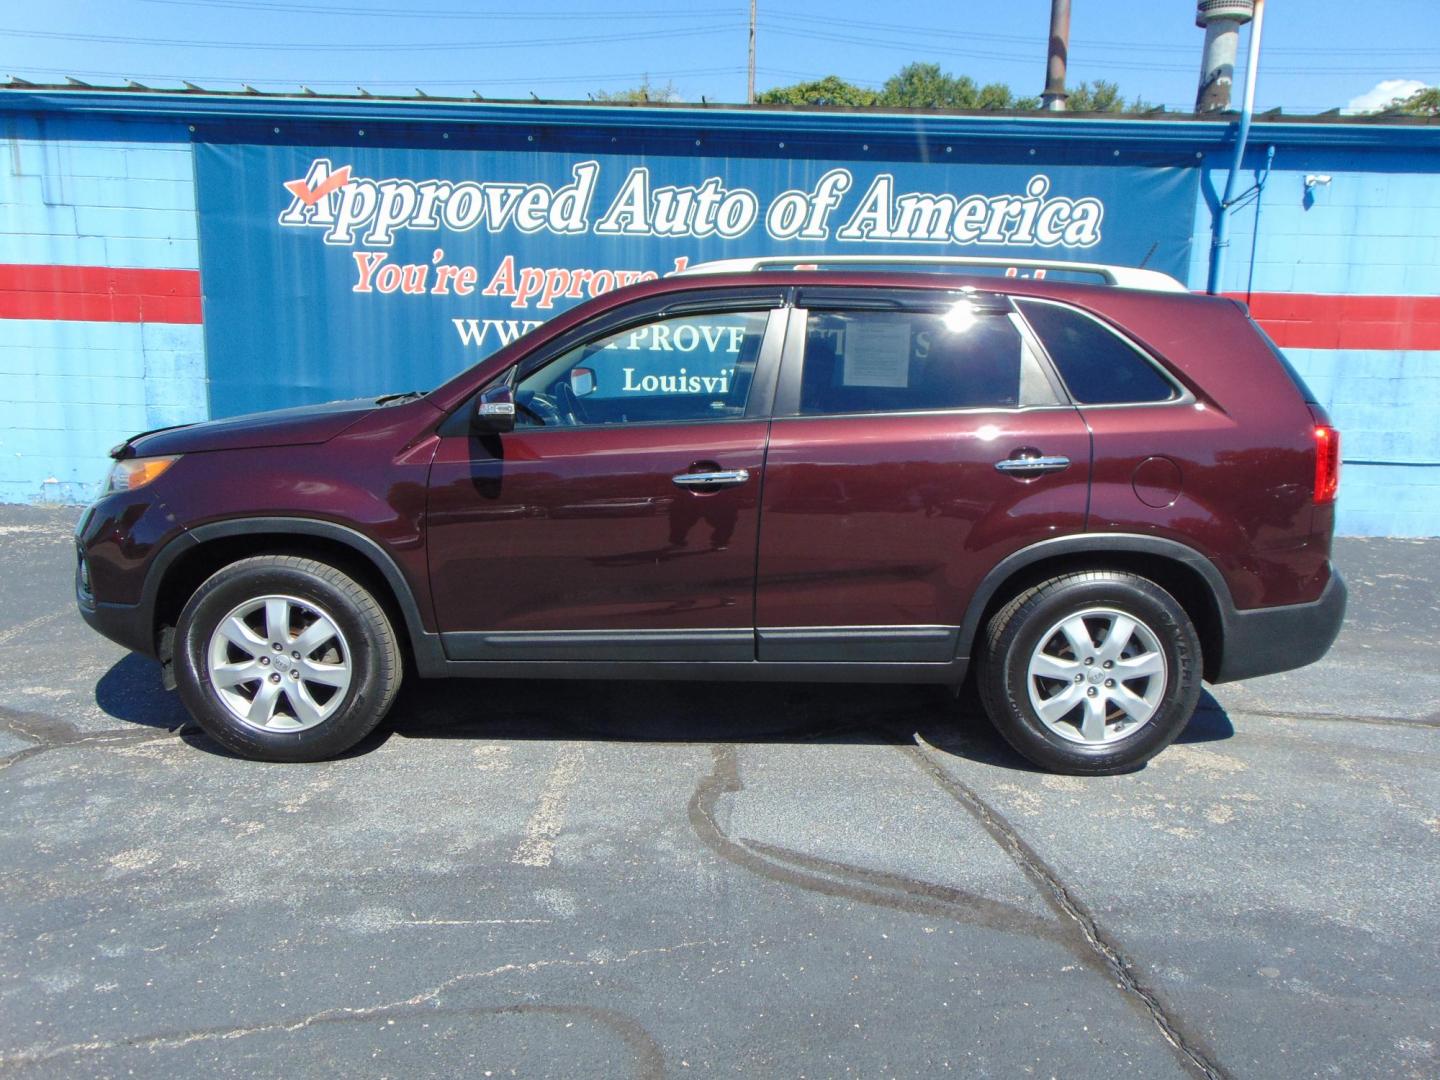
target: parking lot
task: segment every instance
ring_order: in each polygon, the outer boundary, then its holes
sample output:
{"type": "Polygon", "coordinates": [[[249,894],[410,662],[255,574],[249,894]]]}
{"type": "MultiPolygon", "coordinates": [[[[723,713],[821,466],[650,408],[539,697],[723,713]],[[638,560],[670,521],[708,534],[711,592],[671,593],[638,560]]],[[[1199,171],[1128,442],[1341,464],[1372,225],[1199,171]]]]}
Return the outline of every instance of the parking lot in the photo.
{"type": "Polygon", "coordinates": [[[1337,560],[1352,586],[1348,626],[1327,660],[1312,669],[1215,689],[1178,743],[1134,775],[1084,780],[1033,772],[974,715],[937,688],[479,682],[409,685],[383,728],[345,760],[309,766],[255,764],[227,756],[191,727],[155,667],[90,633],[72,609],[70,510],[3,507],[0,522],[0,1075],[685,1076],[1436,1076],[1440,1068],[1440,542],[1339,540],[1337,560]]]}

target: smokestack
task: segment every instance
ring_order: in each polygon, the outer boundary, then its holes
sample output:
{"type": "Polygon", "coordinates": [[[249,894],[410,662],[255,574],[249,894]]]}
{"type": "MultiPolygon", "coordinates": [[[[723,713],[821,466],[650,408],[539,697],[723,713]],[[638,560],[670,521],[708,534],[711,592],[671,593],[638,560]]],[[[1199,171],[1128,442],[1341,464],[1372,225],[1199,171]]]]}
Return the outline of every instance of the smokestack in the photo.
{"type": "Polygon", "coordinates": [[[1049,111],[1065,111],[1068,96],[1065,86],[1068,57],[1068,46],[1070,15],[1070,0],[1052,0],[1046,83],[1042,96],[1042,109],[1049,111]]]}
{"type": "Polygon", "coordinates": [[[1195,108],[1196,114],[1228,110],[1230,105],[1240,26],[1252,20],[1255,6],[1253,0],[1199,0],[1197,6],[1196,25],[1206,30],[1201,72],[1195,108]]]}

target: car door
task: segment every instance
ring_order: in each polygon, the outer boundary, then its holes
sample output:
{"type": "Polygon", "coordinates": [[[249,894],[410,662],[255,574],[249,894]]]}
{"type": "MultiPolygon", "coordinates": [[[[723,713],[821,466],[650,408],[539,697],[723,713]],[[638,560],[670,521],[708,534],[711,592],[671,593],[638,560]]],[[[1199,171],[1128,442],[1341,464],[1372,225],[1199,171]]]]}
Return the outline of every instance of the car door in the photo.
{"type": "Polygon", "coordinates": [[[806,288],[792,311],[771,430],[762,507],[756,602],[759,659],[767,661],[944,663],[954,659],[962,616],[979,580],[1003,557],[1031,543],[1085,528],[1090,461],[1090,435],[1006,297],[989,294],[916,289],[847,294],[834,288],[806,288]]]}
{"type": "Polygon", "coordinates": [[[515,431],[478,437],[460,415],[443,429],[430,477],[427,542],[436,615],[448,657],[472,660],[754,660],[753,592],[760,489],[771,403],[785,320],[783,292],[730,291],[705,296],[645,302],[570,333],[510,371],[517,411],[515,431]]]}

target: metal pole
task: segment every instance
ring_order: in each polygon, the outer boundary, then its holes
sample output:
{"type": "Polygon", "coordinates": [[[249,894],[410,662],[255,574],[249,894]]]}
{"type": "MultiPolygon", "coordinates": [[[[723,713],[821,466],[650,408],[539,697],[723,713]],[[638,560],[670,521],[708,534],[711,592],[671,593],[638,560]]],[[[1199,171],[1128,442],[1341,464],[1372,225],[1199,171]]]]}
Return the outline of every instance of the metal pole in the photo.
{"type": "Polygon", "coordinates": [[[1234,156],[1223,196],[1215,216],[1207,292],[1212,295],[1218,294],[1224,266],[1225,255],[1229,245],[1229,209],[1235,197],[1238,179],[1248,141],[1253,112],[1263,27],[1265,5],[1264,0],[1256,0],[1248,48],[1245,93],[1236,140],[1234,156]]]}
{"type": "Polygon", "coordinates": [[[748,62],[747,103],[753,105],[755,101],[756,33],[756,0],[750,0],[748,62]]]}
{"type": "Polygon", "coordinates": [[[1068,47],[1070,16],[1070,0],[1052,0],[1047,66],[1046,84],[1042,97],[1042,109],[1050,111],[1065,111],[1068,95],[1065,87],[1068,56],[1068,47]]]}
{"type": "Polygon", "coordinates": [[[1195,109],[1196,114],[1230,109],[1234,67],[1238,45],[1240,22],[1229,19],[1215,19],[1207,24],[1195,109]]]}

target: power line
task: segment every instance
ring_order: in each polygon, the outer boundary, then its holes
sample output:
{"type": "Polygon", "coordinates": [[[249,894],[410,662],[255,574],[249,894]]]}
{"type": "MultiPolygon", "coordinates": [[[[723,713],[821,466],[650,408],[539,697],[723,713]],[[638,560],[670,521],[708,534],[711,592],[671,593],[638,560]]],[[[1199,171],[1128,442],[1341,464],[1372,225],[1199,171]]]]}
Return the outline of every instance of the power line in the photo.
{"type": "Polygon", "coordinates": [[[141,0],[139,2],[174,6],[284,13],[302,13],[310,16],[347,15],[378,18],[482,20],[526,20],[563,19],[568,21],[640,18],[659,19],[688,19],[698,16],[741,14],[739,7],[689,8],[678,10],[598,10],[590,9],[543,12],[487,11],[458,11],[439,9],[386,10],[363,7],[320,7],[312,4],[273,2],[269,0],[141,0]]]}
{"type": "MultiPolygon", "coordinates": [[[[272,0],[138,0],[143,3],[226,10],[354,16],[367,18],[455,20],[501,20],[534,21],[542,20],[593,21],[623,19],[680,19],[744,14],[742,4],[711,8],[651,9],[533,11],[517,12],[513,10],[459,11],[448,9],[425,9],[391,10],[354,5],[328,6],[272,0]]],[[[1270,47],[1266,49],[1267,55],[1324,56],[1430,56],[1435,50],[1427,48],[1376,48],[1270,47]]],[[[776,21],[832,27],[844,27],[895,32],[906,30],[893,23],[782,11],[763,12],[762,22],[776,21]]],[[[1189,55],[1198,51],[1195,45],[1150,42],[1091,40],[1076,38],[1071,41],[1072,51],[1170,52],[1189,55]]],[[[912,32],[926,36],[1038,46],[1044,41],[1036,35],[990,33],[973,30],[955,30],[938,27],[916,27],[912,32]]]]}
{"type": "MultiPolygon", "coordinates": [[[[535,85],[539,81],[533,76],[499,79],[401,79],[377,80],[365,78],[351,79],[280,78],[271,76],[249,77],[143,72],[121,72],[68,68],[24,68],[25,72],[62,76],[82,76],[96,78],[130,79],[177,83],[250,83],[350,87],[362,82],[367,87],[401,86],[414,87],[417,81],[427,86],[535,85]]],[[[549,77],[543,81],[551,83],[597,83],[609,80],[656,78],[669,79],[743,73],[745,67],[717,67],[713,68],[666,71],[615,72],[599,74],[549,77]]]]}
{"type": "MultiPolygon", "coordinates": [[[[762,20],[814,24],[824,27],[844,26],[893,32],[923,34],[927,39],[934,37],[1003,42],[1043,47],[1043,37],[1039,35],[996,34],[925,27],[911,30],[891,22],[880,22],[843,18],[836,18],[768,11],[762,20]]],[[[1071,52],[1093,49],[1132,51],[1161,51],[1188,54],[1199,54],[1199,45],[1190,45],[1092,40],[1072,37],[1071,52]]],[[[1339,49],[1317,47],[1307,48],[1273,48],[1267,45],[1265,54],[1390,56],[1404,54],[1429,56],[1435,52],[1432,48],[1339,49]]]]}
{"type": "Polygon", "coordinates": [[[733,24],[714,24],[684,29],[643,31],[561,38],[551,37],[480,42],[370,43],[342,44],[307,42],[278,42],[198,41],[182,39],[145,38],[0,28],[0,34],[22,37],[129,45],[223,49],[230,50],[251,48],[268,51],[341,52],[420,51],[459,51],[599,43],[604,42],[646,40],[698,36],[735,28],[733,24]]]}
{"type": "MultiPolygon", "coordinates": [[[[932,41],[886,39],[874,36],[863,37],[819,31],[774,27],[771,32],[782,36],[832,41],[894,51],[918,51],[924,54],[943,55],[1017,63],[1030,63],[1035,56],[938,46],[932,41]]],[[[1166,64],[1138,61],[1094,60],[1091,65],[1112,69],[1150,72],[1185,72],[1193,69],[1190,64],[1166,64]]],[[[1325,74],[1394,74],[1397,65],[1392,63],[1381,67],[1326,67],[1325,74]]],[[[1266,64],[1261,69],[1268,74],[1311,74],[1312,68],[1281,68],[1266,64]]],[[[1431,66],[1420,69],[1424,71],[1440,70],[1440,67],[1431,66]]]]}

